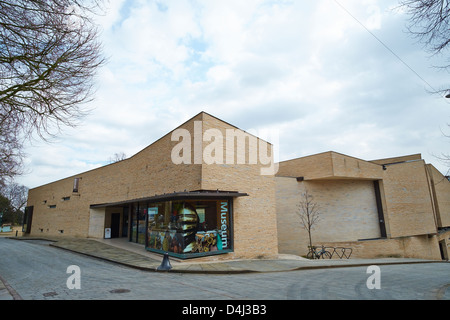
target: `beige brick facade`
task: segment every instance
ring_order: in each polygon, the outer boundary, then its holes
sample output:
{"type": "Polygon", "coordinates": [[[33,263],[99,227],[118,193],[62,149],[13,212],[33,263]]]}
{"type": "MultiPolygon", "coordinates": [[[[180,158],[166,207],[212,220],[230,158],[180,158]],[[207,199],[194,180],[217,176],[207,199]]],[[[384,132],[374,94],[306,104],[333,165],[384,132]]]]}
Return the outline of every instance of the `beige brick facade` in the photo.
{"type": "Polygon", "coordinates": [[[422,160],[417,160],[410,162],[405,162],[386,166],[383,179],[387,209],[387,213],[390,224],[391,237],[399,237],[416,235],[433,234],[437,233],[437,228],[428,181],[425,162],[422,160]]]}
{"type": "MultiPolygon", "coordinates": [[[[45,234],[52,235],[60,235],[62,229],[64,235],[80,237],[99,236],[108,225],[102,224],[97,212],[91,212],[90,205],[97,204],[123,201],[147,197],[151,195],[187,190],[201,190],[201,164],[176,165],[172,163],[170,150],[177,144],[171,138],[170,133],[163,137],[131,158],[89,171],[36,188],[30,190],[27,205],[33,207],[33,215],[31,235],[45,234]],[[79,189],[77,193],[72,192],[75,178],[79,178],[79,189]],[[70,200],[63,201],[63,197],[70,197],[70,200]],[[96,224],[90,225],[90,220],[96,224]]],[[[201,121],[202,113],[179,127],[193,131],[193,121],[201,121]]]]}
{"type": "MultiPolygon", "coordinates": [[[[103,238],[105,228],[110,227],[111,213],[117,213],[122,216],[123,207],[115,207],[91,208],[92,205],[120,202],[176,192],[203,190],[235,191],[249,194],[248,196],[235,198],[233,202],[233,252],[219,258],[262,257],[274,257],[278,254],[274,189],[274,176],[261,175],[261,164],[247,164],[227,163],[225,158],[227,154],[227,143],[223,143],[223,161],[207,165],[202,158],[198,164],[193,153],[190,164],[174,164],[171,158],[171,152],[180,140],[172,140],[172,131],[132,157],[128,159],[29,190],[28,206],[33,206],[33,213],[31,235],[65,235],[69,236],[103,238]],[[79,179],[79,189],[77,193],[72,192],[75,177],[79,179]]],[[[208,129],[219,129],[225,139],[227,129],[245,135],[249,134],[214,117],[202,112],[176,129],[186,129],[191,135],[191,151],[196,150],[199,141],[201,155],[211,143],[202,139],[208,129]]],[[[273,146],[257,138],[258,144],[264,144],[270,151],[273,146]]],[[[234,148],[238,146],[237,139],[234,148]]]]}
{"type": "Polygon", "coordinates": [[[298,214],[301,195],[306,189],[314,198],[314,202],[320,207],[321,219],[312,232],[313,244],[334,247],[344,247],[353,248],[352,256],[364,258],[375,257],[408,257],[434,259],[448,258],[449,248],[450,223],[449,218],[450,181],[431,165],[425,163],[419,154],[395,158],[367,161],[332,152],[326,152],[319,154],[281,162],[276,180],[277,223],[279,239],[279,252],[305,255],[309,244],[307,232],[301,227],[298,214]]]}
{"type": "Polygon", "coordinates": [[[28,206],[33,208],[31,236],[48,235],[103,238],[114,217],[120,216],[120,237],[125,231],[125,203],[158,195],[198,191],[231,191],[247,195],[234,197],[232,203],[232,252],[214,256],[208,259],[224,259],[274,257],[279,253],[306,255],[308,243],[307,233],[300,225],[298,207],[301,195],[307,189],[321,210],[321,220],[311,234],[315,245],[353,248],[352,257],[377,257],[394,256],[436,259],[449,256],[450,220],[450,181],[430,164],[426,164],[419,155],[367,161],[331,151],[279,163],[277,175],[261,173],[271,165],[260,162],[258,156],[261,150],[273,152],[272,145],[206,113],[202,112],[128,159],[35,188],[29,191],[28,206]],[[190,154],[183,154],[187,150],[174,154],[190,162],[178,164],[173,162],[173,153],[180,145],[180,136],[172,136],[179,129],[185,129],[190,138],[189,147],[190,154]],[[74,180],[78,178],[78,192],[73,192],[74,180]]]}
{"type": "MultiPolygon", "coordinates": [[[[224,144],[223,164],[202,165],[202,189],[209,190],[236,190],[248,193],[249,197],[240,197],[234,201],[234,229],[235,257],[274,257],[278,254],[275,197],[275,179],[273,175],[261,175],[261,167],[267,167],[261,164],[227,164],[225,148],[232,145],[235,156],[233,163],[237,163],[238,150],[237,152],[238,143],[230,134],[224,144]],[[230,139],[234,140],[234,144],[230,144],[230,139]]],[[[205,113],[203,120],[203,130],[216,129],[220,130],[224,137],[227,137],[226,130],[236,128],[205,113]]],[[[271,150],[272,145],[241,131],[247,138],[247,144],[250,137],[258,140],[256,145],[265,144],[271,150]]],[[[245,148],[245,158],[244,163],[248,163],[249,154],[256,151],[250,148],[245,148]]]]}
{"type": "Polygon", "coordinates": [[[301,227],[298,207],[302,194],[306,190],[312,195],[320,210],[320,219],[312,233],[313,243],[326,242],[356,241],[360,239],[379,238],[380,234],[376,202],[374,192],[374,187],[372,181],[356,180],[302,181],[298,182],[295,178],[283,177],[276,177],[277,192],[276,196],[278,217],[279,247],[280,252],[296,254],[306,254],[308,242],[308,233],[301,227]]]}

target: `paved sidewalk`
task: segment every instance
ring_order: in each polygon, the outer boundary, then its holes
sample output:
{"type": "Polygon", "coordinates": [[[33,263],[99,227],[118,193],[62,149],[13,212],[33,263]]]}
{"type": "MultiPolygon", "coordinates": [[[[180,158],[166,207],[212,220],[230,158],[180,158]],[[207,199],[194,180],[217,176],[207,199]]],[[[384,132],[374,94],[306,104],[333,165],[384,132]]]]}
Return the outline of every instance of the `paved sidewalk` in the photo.
{"type": "Polygon", "coordinates": [[[0,300],[14,300],[13,296],[12,296],[4,283],[2,279],[0,279],[0,300]]]}
{"type": "MultiPolygon", "coordinates": [[[[245,273],[256,272],[275,272],[301,270],[320,268],[354,267],[359,266],[414,263],[435,263],[443,261],[417,259],[397,258],[371,259],[342,259],[310,260],[300,257],[292,255],[280,255],[278,259],[262,259],[205,261],[206,258],[182,260],[170,257],[170,262],[172,269],[168,272],[215,274],[245,273]]],[[[161,264],[163,256],[145,250],[143,245],[129,242],[122,238],[116,239],[104,239],[58,238],[10,237],[13,239],[27,241],[42,241],[46,242],[51,246],[82,254],[142,270],[151,271],[155,271],[161,264]]],[[[0,280],[0,295],[2,290],[0,280]]]]}
{"type": "MultiPolygon", "coordinates": [[[[168,272],[208,274],[230,274],[260,272],[279,272],[325,268],[337,268],[376,265],[426,263],[438,263],[444,261],[416,259],[400,259],[396,258],[376,259],[352,259],[310,260],[292,255],[279,255],[279,259],[258,259],[236,260],[211,260],[215,257],[204,258],[183,260],[170,257],[170,263],[172,267],[168,272]]],[[[47,237],[43,238],[31,237],[10,237],[10,239],[38,242],[62,249],[142,270],[156,272],[166,272],[157,270],[163,260],[163,256],[145,250],[143,245],[128,242],[124,239],[92,239],[47,237]]],[[[19,294],[0,276],[0,300],[22,300],[19,294]]]]}
{"type": "Polygon", "coordinates": [[[0,300],[22,300],[22,299],[18,293],[8,284],[4,278],[0,276],[0,300]]]}

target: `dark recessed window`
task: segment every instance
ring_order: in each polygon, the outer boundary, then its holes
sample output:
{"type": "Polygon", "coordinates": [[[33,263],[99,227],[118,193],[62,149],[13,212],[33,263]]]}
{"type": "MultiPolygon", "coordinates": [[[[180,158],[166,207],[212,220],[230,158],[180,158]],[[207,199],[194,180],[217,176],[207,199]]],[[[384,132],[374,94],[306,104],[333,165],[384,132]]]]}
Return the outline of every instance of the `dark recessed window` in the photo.
{"type": "Polygon", "coordinates": [[[74,181],[73,187],[73,191],[74,193],[78,193],[79,187],[79,182],[80,178],[75,178],[74,181]]]}

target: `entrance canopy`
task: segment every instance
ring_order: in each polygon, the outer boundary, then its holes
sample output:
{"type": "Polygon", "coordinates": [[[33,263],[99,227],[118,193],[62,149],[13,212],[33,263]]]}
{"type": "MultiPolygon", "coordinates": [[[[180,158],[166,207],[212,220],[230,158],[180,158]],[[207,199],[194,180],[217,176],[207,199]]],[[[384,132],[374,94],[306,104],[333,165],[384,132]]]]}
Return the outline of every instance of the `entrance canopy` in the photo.
{"type": "Polygon", "coordinates": [[[192,199],[200,197],[203,198],[210,198],[219,199],[224,198],[235,197],[248,196],[248,193],[242,193],[235,191],[223,191],[215,190],[217,191],[205,190],[198,190],[196,191],[189,191],[169,193],[160,194],[160,195],[155,194],[154,196],[135,199],[117,202],[98,204],[94,204],[89,207],[91,208],[95,208],[114,207],[126,205],[138,202],[151,202],[168,201],[177,200],[192,199]]]}
{"type": "MultiPolygon", "coordinates": [[[[118,202],[91,205],[91,209],[108,210],[115,210],[119,207],[124,208],[122,217],[123,223],[122,227],[128,229],[129,241],[144,244],[147,250],[160,253],[166,253],[183,259],[207,255],[227,253],[233,251],[232,218],[233,197],[249,196],[247,194],[234,191],[221,191],[199,190],[186,192],[177,192],[118,202]]],[[[111,228],[119,230],[120,226],[120,214],[116,214],[118,220],[113,225],[113,213],[111,219],[111,228]]]]}

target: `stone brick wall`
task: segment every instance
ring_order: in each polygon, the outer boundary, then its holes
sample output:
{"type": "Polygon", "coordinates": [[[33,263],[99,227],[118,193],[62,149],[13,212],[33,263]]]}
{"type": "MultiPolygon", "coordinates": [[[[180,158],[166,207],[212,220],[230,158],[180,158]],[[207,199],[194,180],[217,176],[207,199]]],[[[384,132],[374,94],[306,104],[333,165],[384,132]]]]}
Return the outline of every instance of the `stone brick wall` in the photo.
{"type": "Polygon", "coordinates": [[[298,213],[302,194],[307,189],[313,200],[319,206],[320,219],[312,231],[313,245],[318,243],[325,242],[356,241],[360,239],[376,238],[380,237],[380,232],[373,182],[362,180],[322,180],[298,182],[295,178],[283,177],[276,177],[276,196],[279,237],[279,251],[283,253],[300,254],[306,254],[309,243],[307,231],[301,225],[298,213]]]}
{"type": "MultiPolygon", "coordinates": [[[[91,209],[90,205],[116,202],[148,197],[159,194],[183,191],[208,190],[238,191],[248,193],[248,197],[236,198],[233,205],[233,221],[234,253],[225,256],[225,258],[242,257],[274,257],[278,254],[274,183],[274,177],[261,175],[261,164],[235,163],[219,163],[207,164],[202,160],[199,164],[194,157],[195,143],[200,141],[201,153],[210,145],[211,141],[201,141],[205,131],[211,129],[219,130],[226,138],[226,129],[238,129],[205,113],[200,113],[176,129],[187,129],[191,136],[191,164],[173,164],[170,153],[181,141],[172,141],[172,131],[135,155],[128,159],[39,187],[29,190],[28,206],[34,206],[31,235],[61,235],[59,230],[63,230],[63,235],[81,237],[103,237],[105,227],[109,227],[109,213],[107,209],[91,209]],[[79,193],[72,193],[74,178],[79,178],[79,193]],[[70,197],[70,200],[62,201],[62,197],[70,197]],[[49,208],[48,205],[56,205],[56,208],[49,208]],[[195,130],[201,128],[200,132],[195,130]]],[[[271,150],[272,146],[266,142],[258,139],[258,143],[271,150]]],[[[247,159],[256,150],[245,148],[247,159]]]]}
{"type": "Polygon", "coordinates": [[[387,216],[390,226],[391,237],[397,237],[428,234],[436,234],[437,230],[432,201],[426,171],[424,160],[415,160],[417,161],[399,163],[387,166],[384,172],[383,180],[387,210],[387,216]]]}
{"type": "Polygon", "coordinates": [[[437,223],[440,228],[446,227],[450,227],[450,181],[443,175],[433,166],[428,163],[427,167],[429,171],[430,183],[432,187],[432,193],[434,198],[434,202],[437,218],[437,223]]]}
{"type": "MultiPolygon", "coordinates": [[[[171,193],[175,191],[194,190],[201,190],[201,164],[176,165],[171,160],[171,150],[179,142],[171,140],[171,134],[169,133],[135,155],[125,160],[41,186],[30,190],[27,205],[34,207],[31,235],[45,234],[50,235],[60,235],[60,230],[64,230],[64,235],[84,237],[103,234],[103,230],[96,230],[105,227],[97,223],[97,227],[89,226],[91,210],[89,205],[123,201],[152,196],[156,194],[171,193]],[[74,178],[79,178],[79,193],[73,193],[74,178]],[[62,197],[70,197],[69,201],[62,201],[62,197]],[[49,208],[49,205],[56,205],[56,208],[49,208]]],[[[202,113],[180,126],[193,132],[193,121],[202,119],[202,113]]]]}
{"type": "Polygon", "coordinates": [[[445,235],[437,229],[448,227],[450,222],[450,184],[446,178],[431,165],[426,165],[419,154],[395,158],[377,160],[369,162],[331,152],[282,162],[276,179],[278,228],[280,253],[306,254],[308,242],[307,232],[299,226],[300,221],[296,213],[300,195],[306,187],[322,210],[322,219],[312,233],[313,245],[345,246],[354,247],[354,257],[366,258],[394,256],[430,259],[440,259],[439,241],[444,249],[444,255],[448,256],[448,242],[445,235]],[[379,181],[380,189],[380,205],[383,209],[387,235],[387,239],[372,240],[380,237],[379,221],[374,192],[373,180],[379,181]],[[298,182],[296,178],[282,177],[287,175],[293,177],[303,177],[303,181],[298,182]]]}
{"type": "MultiPolygon", "coordinates": [[[[351,248],[352,252],[350,258],[359,258],[363,259],[368,258],[412,258],[436,260],[441,260],[438,244],[437,236],[411,236],[392,239],[382,239],[362,241],[344,242],[319,242],[318,245],[323,245],[330,248],[326,249],[331,252],[333,247],[336,248],[351,248]]],[[[333,255],[333,258],[339,259],[338,255],[333,255]]],[[[348,254],[348,250],[345,252],[348,254]]]]}
{"type": "Polygon", "coordinates": [[[210,259],[274,257],[279,253],[306,254],[308,239],[306,231],[302,229],[297,213],[301,193],[307,189],[321,209],[321,219],[312,235],[314,243],[346,243],[362,250],[355,250],[355,256],[365,257],[389,254],[403,256],[436,258],[439,254],[439,240],[448,248],[449,241],[441,234],[437,240],[438,228],[450,227],[450,183],[434,167],[426,165],[419,155],[415,155],[369,162],[334,152],[327,152],[302,158],[281,162],[276,176],[262,174],[262,169],[267,169],[271,165],[261,162],[259,150],[267,150],[272,153],[272,145],[204,112],[181,124],[177,129],[186,129],[190,134],[190,148],[192,152],[189,164],[175,164],[172,160],[172,151],[181,141],[172,141],[172,131],[128,159],[35,188],[29,191],[28,205],[34,207],[31,235],[58,235],[82,237],[104,237],[104,228],[108,226],[112,208],[92,209],[91,205],[117,202],[149,197],[158,194],[199,190],[239,191],[249,196],[236,198],[233,203],[233,235],[234,253],[218,256],[210,259]],[[381,202],[384,209],[388,238],[396,238],[368,241],[357,240],[381,237],[373,180],[378,180],[381,188],[381,202]],[[75,177],[79,179],[79,192],[72,192],[75,177]],[[237,137],[226,135],[231,131],[246,138],[239,142],[237,137]],[[220,142],[214,138],[215,133],[225,138],[220,142]],[[194,155],[195,150],[200,150],[200,162],[194,155]],[[296,177],[303,177],[303,181],[297,181],[296,177]],[[229,158],[230,146],[233,157],[229,158]],[[204,155],[211,156],[205,161],[204,155]],[[209,139],[202,139],[209,134],[209,139]]]}
{"type": "Polygon", "coordinates": [[[306,180],[329,179],[358,179],[377,180],[382,178],[382,166],[378,164],[373,163],[331,151],[281,162],[280,161],[278,176],[302,177],[306,180]]]}
{"type": "MultiPolygon", "coordinates": [[[[248,164],[251,153],[257,150],[245,147],[245,164],[227,164],[225,160],[226,152],[226,144],[230,145],[228,140],[224,145],[224,159],[223,164],[211,164],[202,166],[202,188],[206,190],[228,190],[248,193],[249,197],[238,197],[234,202],[233,228],[234,238],[234,257],[254,258],[259,257],[274,257],[278,254],[276,213],[275,202],[275,185],[274,176],[262,175],[261,169],[269,166],[258,162],[254,164],[248,164]]],[[[236,129],[236,128],[205,113],[203,120],[203,130],[219,129],[226,138],[226,129],[236,129]]],[[[261,139],[257,139],[257,145],[263,144],[271,153],[272,146],[261,139]]],[[[233,147],[237,149],[237,139],[233,147]]]]}

